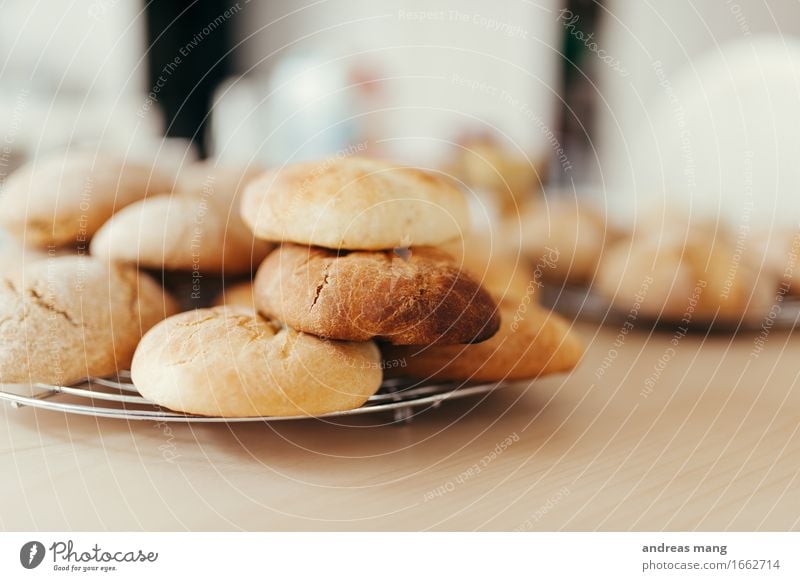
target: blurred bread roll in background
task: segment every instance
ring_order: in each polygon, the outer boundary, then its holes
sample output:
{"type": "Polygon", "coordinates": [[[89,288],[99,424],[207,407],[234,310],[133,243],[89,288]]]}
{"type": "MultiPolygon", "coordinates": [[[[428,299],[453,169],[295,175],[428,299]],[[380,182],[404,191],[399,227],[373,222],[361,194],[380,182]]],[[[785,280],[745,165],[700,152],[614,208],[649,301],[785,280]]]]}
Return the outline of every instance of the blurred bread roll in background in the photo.
{"type": "Polygon", "coordinates": [[[0,277],[6,276],[15,277],[23,273],[25,268],[37,261],[46,258],[48,253],[39,249],[24,246],[19,239],[8,234],[7,232],[0,230],[0,277]]]}
{"type": "Polygon", "coordinates": [[[459,238],[441,246],[441,248],[451,255],[456,264],[484,287],[492,296],[498,302],[507,298],[519,302],[527,295],[533,295],[536,287],[533,277],[533,272],[526,258],[502,243],[498,237],[493,237],[486,233],[473,233],[464,238],[459,238]]]}
{"type": "Polygon", "coordinates": [[[761,272],[743,259],[735,237],[723,227],[716,227],[707,223],[701,223],[695,228],[682,233],[677,230],[657,235],[646,229],[640,234],[627,241],[618,243],[606,252],[596,279],[595,289],[607,297],[618,309],[627,311],[637,304],[648,317],[661,317],[668,320],[706,322],[717,319],[727,322],[756,319],[766,314],[775,297],[775,277],[767,272],[761,272]]]}
{"type": "Polygon", "coordinates": [[[446,170],[476,193],[478,197],[489,197],[489,202],[500,215],[518,215],[521,209],[532,197],[540,192],[545,178],[546,164],[541,160],[535,160],[522,153],[503,146],[490,135],[465,136],[460,142],[446,170]]]}
{"type": "Polygon", "coordinates": [[[86,245],[95,232],[118,210],[149,195],[167,193],[172,190],[173,178],[155,169],[103,153],[84,152],[55,155],[30,162],[13,173],[0,190],[0,224],[27,245],[40,246],[86,245]]]}
{"type": "Polygon", "coordinates": [[[512,239],[511,244],[517,244],[545,279],[557,283],[587,283],[593,278],[603,252],[609,243],[618,237],[617,229],[611,227],[603,215],[589,203],[563,198],[558,198],[527,204],[519,218],[509,217],[503,225],[503,231],[512,239]]]}
{"type": "Polygon", "coordinates": [[[244,281],[229,286],[225,286],[222,291],[214,300],[212,306],[242,307],[248,309],[255,314],[256,310],[254,300],[254,291],[252,281],[244,281]]]}

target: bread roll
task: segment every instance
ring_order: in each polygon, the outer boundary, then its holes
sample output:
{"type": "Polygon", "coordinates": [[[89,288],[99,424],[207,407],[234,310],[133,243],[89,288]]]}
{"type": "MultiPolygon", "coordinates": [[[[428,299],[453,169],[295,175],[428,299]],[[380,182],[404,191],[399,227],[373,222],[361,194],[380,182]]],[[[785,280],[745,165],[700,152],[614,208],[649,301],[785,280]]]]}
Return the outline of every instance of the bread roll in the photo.
{"type": "Polygon", "coordinates": [[[84,246],[99,228],[116,211],[149,195],[171,192],[173,180],[153,169],[104,154],[86,153],[72,153],[34,161],[19,169],[10,176],[0,193],[0,224],[29,245],[43,247],[49,245],[73,245],[84,246]]]}
{"type": "Polygon", "coordinates": [[[43,383],[68,385],[88,376],[107,376],[129,367],[135,349],[143,333],[164,317],[177,311],[175,303],[152,279],[130,267],[108,266],[86,257],[68,256],[42,260],[27,266],[22,277],[0,279],[0,383],[43,383]]]}
{"type": "Polygon", "coordinates": [[[432,247],[413,248],[402,252],[355,252],[343,253],[288,244],[273,252],[259,268],[254,285],[256,306],[260,312],[274,316],[295,329],[338,340],[361,341],[377,338],[395,344],[467,343],[485,341],[497,331],[499,324],[496,305],[487,292],[468,275],[461,271],[446,252],[432,247]]]}
{"type": "Polygon", "coordinates": [[[421,379],[472,381],[496,381],[529,379],[572,369],[579,361],[583,351],[582,345],[567,323],[559,315],[546,311],[534,303],[515,305],[507,300],[501,306],[501,327],[497,334],[483,343],[472,345],[388,346],[382,348],[386,369],[393,369],[395,374],[410,376],[421,379]]]}
{"type": "Polygon", "coordinates": [[[281,326],[275,321],[254,314],[247,309],[215,307],[181,313],[165,320],[146,334],[136,352],[132,367],[132,381],[144,397],[162,406],[181,412],[225,417],[280,416],[313,416],[360,407],[380,386],[382,379],[379,350],[373,342],[353,343],[328,341],[281,326]]]}
{"type": "Polygon", "coordinates": [[[412,246],[437,245],[463,235],[469,224],[468,205],[462,192],[449,181],[440,176],[374,159],[352,157],[294,164],[269,171],[248,185],[244,193],[242,216],[257,237],[274,242],[291,242],[337,249],[364,250],[378,250],[412,246]]]}

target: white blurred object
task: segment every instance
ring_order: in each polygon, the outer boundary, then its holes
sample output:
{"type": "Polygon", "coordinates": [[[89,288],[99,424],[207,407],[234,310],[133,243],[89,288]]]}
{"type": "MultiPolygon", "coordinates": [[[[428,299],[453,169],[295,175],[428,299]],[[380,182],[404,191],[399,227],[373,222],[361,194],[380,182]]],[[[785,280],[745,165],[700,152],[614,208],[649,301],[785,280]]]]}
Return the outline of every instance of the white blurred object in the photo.
{"type": "Polygon", "coordinates": [[[240,78],[230,82],[217,91],[219,103],[214,107],[212,118],[212,132],[216,158],[233,161],[247,161],[255,152],[266,165],[276,165],[286,162],[322,158],[355,142],[358,135],[355,100],[344,90],[349,84],[347,68],[342,63],[328,64],[321,54],[294,54],[280,61],[266,83],[255,79],[240,78]]]}
{"type": "Polygon", "coordinates": [[[128,96],[118,100],[67,98],[51,100],[46,96],[20,89],[14,93],[0,91],[0,182],[25,161],[54,151],[73,149],[112,151],[129,159],[170,169],[196,160],[197,153],[193,145],[184,139],[162,137],[163,121],[155,106],[144,116],[139,115],[142,100],[128,96]]]}
{"type": "Polygon", "coordinates": [[[30,2],[26,0],[7,0],[2,5],[3,17],[0,21],[0,54],[3,60],[2,74],[5,86],[13,78],[27,82],[43,92],[99,95],[114,98],[122,94],[134,95],[145,93],[146,78],[146,64],[142,56],[146,50],[144,3],[118,0],[83,0],[76,2],[30,2]]]}
{"type": "Polygon", "coordinates": [[[800,5],[792,3],[767,4],[750,0],[720,3],[699,3],[682,0],[654,5],[630,0],[611,0],[599,39],[609,54],[620,60],[630,74],[624,77],[603,66],[595,67],[603,98],[597,109],[599,131],[596,149],[599,156],[597,180],[602,182],[616,211],[630,215],[667,202],[690,206],[692,212],[721,216],[734,224],[795,223],[800,219],[800,198],[795,194],[800,180],[798,131],[800,123],[800,41],[800,5]]]}
{"type": "Polygon", "coordinates": [[[774,38],[738,42],[703,56],[692,67],[675,74],[664,94],[655,99],[650,109],[652,126],[642,128],[631,136],[632,167],[637,168],[641,194],[688,201],[693,209],[704,214],[724,216],[736,223],[750,220],[794,222],[800,221],[800,197],[797,192],[800,181],[800,142],[797,137],[800,125],[800,42],[774,38]]]}
{"type": "Polygon", "coordinates": [[[70,148],[110,150],[133,159],[176,164],[188,149],[163,140],[163,119],[155,105],[148,111],[145,105],[147,77],[144,5],[140,2],[122,2],[118,0],[88,0],[77,2],[29,2],[22,0],[9,0],[3,3],[3,17],[0,21],[0,52],[3,62],[0,75],[0,181],[25,161],[52,151],[70,148]]]}
{"type": "Polygon", "coordinates": [[[233,161],[254,143],[264,150],[261,159],[268,163],[297,159],[293,157],[336,153],[346,139],[367,142],[367,155],[382,155],[430,166],[440,163],[457,137],[470,127],[495,128],[520,150],[539,158],[553,156],[552,133],[555,129],[562,29],[557,20],[561,1],[489,3],[473,0],[407,0],[399,4],[386,0],[365,3],[348,0],[315,4],[302,9],[287,0],[251,5],[252,17],[240,23],[253,28],[241,31],[246,68],[253,67],[246,82],[239,80],[220,91],[214,107],[213,139],[217,156],[233,161]],[[371,101],[360,99],[368,83],[352,72],[365,67],[376,75],[379,92],[371,101]],[[252,90],[252,82],[275,90],[261,103],[268,90],[252,90]],[[297,129],[284,135],[275,129],[282,124],[297,129]]]}

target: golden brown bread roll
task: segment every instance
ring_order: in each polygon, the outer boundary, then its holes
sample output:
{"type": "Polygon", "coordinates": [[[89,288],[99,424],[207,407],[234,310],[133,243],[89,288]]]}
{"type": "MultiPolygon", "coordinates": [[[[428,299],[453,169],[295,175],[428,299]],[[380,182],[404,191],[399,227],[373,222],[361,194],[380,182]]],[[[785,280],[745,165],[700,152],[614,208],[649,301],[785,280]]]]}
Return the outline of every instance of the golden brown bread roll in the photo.
{"type": "Polygon", "coordinates": [[[291,242],[337,249],[364,250],[377,250],[411,246],[437,245],[462,235],[469,225],[468,207],[464,194],[447,179],[418,169],[400,166],[376,159],[351,157],[294,164],[269,171],[250,183],[245,189],[242,205],[242,217],[258,238],[276,242],[291,242]]]}
{"type": "Polygon", "coordinates": [[[411,248],[400,252],[337,252],[320,248],[312,248],[289,244],[273,252],[262,264],[257,273],[254,285],[256,306],[260,312],[274,316],[293,328],[309,333],[339,340],[361,341],[377,338],[396,344],[466,343],[483,341],[492,336],[499,327],[497,308],[490,295],[465,273],[461,272],[446,252],[432,247],[411,248]]]}
{"type": "Polygon", "coordinates": [[[476,381],[493,381],[527,379],[571,369],[578,363],[583,351],[582,344],[562,318],[539,307],[536,302],[537,282],[534,271],[528,272],[505,246],[492,244],[487,236],[473,235],[462,241],[447,243],[442,248],[453,256],[457,264],[478,280],[500,305],[500,327],[497,333],[486,341],[475,345],[381,346],[386,369],[391,369],[393,374],[425,379],[476,381]]]}
{"type": "Polygon", "coordinates": [[[583,351],[582,345],[565,321],[558,315],[547,311],[535,304],[518,305],[506,300],[501,306],[501,327],[497,334],[485,342],[474,345],[382,346],[382,350],[387,369],[392,368],[394,374],[426,379],[474,381],[493,381],[527,379],[572,369],[579,361],[583,351]]]}

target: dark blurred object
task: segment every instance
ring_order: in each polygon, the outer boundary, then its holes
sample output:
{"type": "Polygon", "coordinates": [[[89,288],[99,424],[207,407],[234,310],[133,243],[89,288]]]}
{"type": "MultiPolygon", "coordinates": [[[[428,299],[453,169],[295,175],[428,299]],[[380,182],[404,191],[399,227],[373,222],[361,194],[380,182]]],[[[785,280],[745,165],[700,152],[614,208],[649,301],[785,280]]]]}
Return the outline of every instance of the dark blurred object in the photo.
{"type": "Polygon", "coordinates": [[[202,158],[207,156],[206,127],[213,91],[232,71],[232,60],[229,52],[232,42],[232,20],[241,17],[243,10],[238,3],[232,4],[217,0],[196,0],[187,6],[183,3],[164,0],[153,0],[146,5],[148,38],[149,92],[148,100],[159,104],[165,115],[168,136],[189,138],[195,142],[202,158]]]}
{"type": "Polygon", "coordinates": [[[581,162],[592,147],[597,90],[593,85],[591,72],[597,58],[590,48],[601,42],[596,38],[603,0],[568,0],[564,9],[560,11],[558,21],[563,28],[563,54],[562,79],[563,95],[559,126],[559,133],[563,135],[564,145],[568,158],[578,160],[577,166],[582,167],[581,162]]]}

